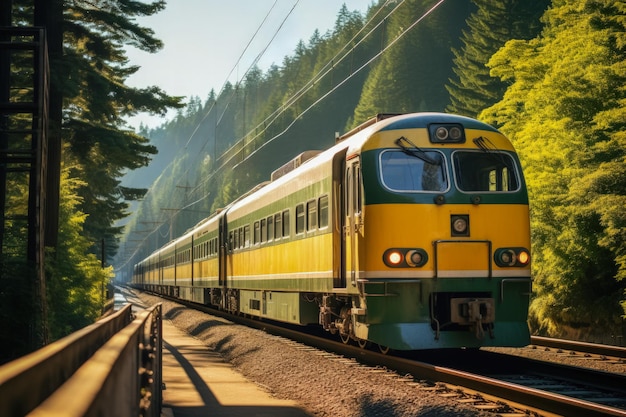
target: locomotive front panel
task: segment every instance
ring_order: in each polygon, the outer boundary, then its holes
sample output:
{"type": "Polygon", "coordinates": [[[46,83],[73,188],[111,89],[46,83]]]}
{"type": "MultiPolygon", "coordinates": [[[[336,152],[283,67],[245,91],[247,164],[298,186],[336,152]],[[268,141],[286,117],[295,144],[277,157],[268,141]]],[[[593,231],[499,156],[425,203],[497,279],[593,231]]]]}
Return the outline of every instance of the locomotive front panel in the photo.
{"type": "Polygon", "coordinates": [[[394,130],[390,128],[373,136],[361,153],[364,202],[361,225],[363,240],[359,253],[361,269],[357,283],[360,309],[352,309],[356,337],[398,349],[497,346],[523,346],[529,344],[529,333],[526,321],[531,286],[530,271],[530,242],[528,200],[519,162],[509,141],[492,128],[466,130],[461,119],[448,118],[445,122],[429,124],[423,128],[394,130]]]}

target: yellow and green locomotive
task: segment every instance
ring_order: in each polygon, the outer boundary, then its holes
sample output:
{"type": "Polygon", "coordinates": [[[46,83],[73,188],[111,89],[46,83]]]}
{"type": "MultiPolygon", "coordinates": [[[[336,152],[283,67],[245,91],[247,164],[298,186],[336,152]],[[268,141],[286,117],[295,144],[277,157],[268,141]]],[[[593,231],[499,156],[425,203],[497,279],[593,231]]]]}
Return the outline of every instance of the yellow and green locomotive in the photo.
{"type": "Polygon", "coordinates": [[[377,343],[381,348],[403,350],[491,346],[523,346],[529,344],[529,332],[526,320],[531,289],[528,197],[519,161],[511,143],[495,128],[470,118],[440,113],[419,113],[400,115],[380,115],[338,138],[336,145],[323,152],[306,152],[273,173],[270,179],[135,266],[133,281],[135,285],[200,303],[213,305],[228,311],[297,324],[316,324],[348,341],[377,343]]]}

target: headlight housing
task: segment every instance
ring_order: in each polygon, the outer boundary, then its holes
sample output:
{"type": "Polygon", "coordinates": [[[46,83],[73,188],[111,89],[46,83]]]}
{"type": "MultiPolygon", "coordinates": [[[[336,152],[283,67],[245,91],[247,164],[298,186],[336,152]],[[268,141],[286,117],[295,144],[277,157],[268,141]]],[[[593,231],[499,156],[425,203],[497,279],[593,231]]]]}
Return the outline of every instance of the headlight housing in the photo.
{"type": "Polygon", "coordinates": [[[465,143],[465,132],[463,124],[453,123],[434,123],[429,125],[429,137],[431,143],[465,143]]]}
{"type": "Polygon", "coordinates": [[[524,267],[530,264],[530,252],[526,248],[518,247],[513,247],[511,248],[498,248],[494,253],[494,261],[498,266],[503,267],[524,267]]]}
{"type": "Polygon", "coordinates": [[[387,267],[397,268],[420,267],[426,264],[428,260],[428,256],[425,250],[420,248],[390,248],[385,251],[383,255],[383,261],[387,267]]]}

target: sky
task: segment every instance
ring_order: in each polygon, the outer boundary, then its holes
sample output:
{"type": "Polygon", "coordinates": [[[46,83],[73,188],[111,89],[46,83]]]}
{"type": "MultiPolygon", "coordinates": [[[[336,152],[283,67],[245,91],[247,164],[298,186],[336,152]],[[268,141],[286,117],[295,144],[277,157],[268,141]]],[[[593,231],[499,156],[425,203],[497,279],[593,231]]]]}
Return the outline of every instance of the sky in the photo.
{"type": "MultiPolygon", "coordinates": [[[[374,0],[168,0],[166,8],[158,14],[137,20],[140,25],[151,28],[165,46],[156,54],[149,54],[130,47],[126,50],[130,65],[139,65],[141,69],[127,79],[127,85],[138,88],[156,85],[172,96],[197,96],[204,102],[213,88],[217,94],[228,79],[233,84],[240,80],[255,60],[260,56],[257,66],[264,72],[273,64],[280,66],[285,55],[292,55],[298,42],[302,40],[307,44],[316,28],[322,35],[333,28],[339,11],[344,3],[350,11],[365,12],[374,0]]],[[[141,122],[151,128],[158,127],[176,114],[172,110],[165,118],[156,116],[140,115],[128,120],[131,126],[138,127],[141,122]]]]}

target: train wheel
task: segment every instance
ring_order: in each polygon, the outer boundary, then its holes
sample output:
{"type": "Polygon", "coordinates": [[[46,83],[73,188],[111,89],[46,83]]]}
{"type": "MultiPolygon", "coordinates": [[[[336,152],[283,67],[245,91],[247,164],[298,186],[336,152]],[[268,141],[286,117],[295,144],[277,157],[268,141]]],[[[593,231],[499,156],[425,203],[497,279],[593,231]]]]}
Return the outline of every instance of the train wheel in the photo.
{"type": "Polygon", "coordinates": [[[362,349],[365,349],[368,345],[369,344],[368,340],[360,339],[358,339],[357,342],[358,346],[362,349]]]}
{"type": "Polygon", "coordinates": [[[339,335],[341,340],[344,344],[348,344],[350,341],[350,336],[347,334],[345,334],[340,332],[339,335]]]}
{"type": "Polygon", "coordinates": [[[386,346],[380,345],[379,343],[378,347],[380,352],[385,355],[390,351],[390,348],[386,346]]]}

